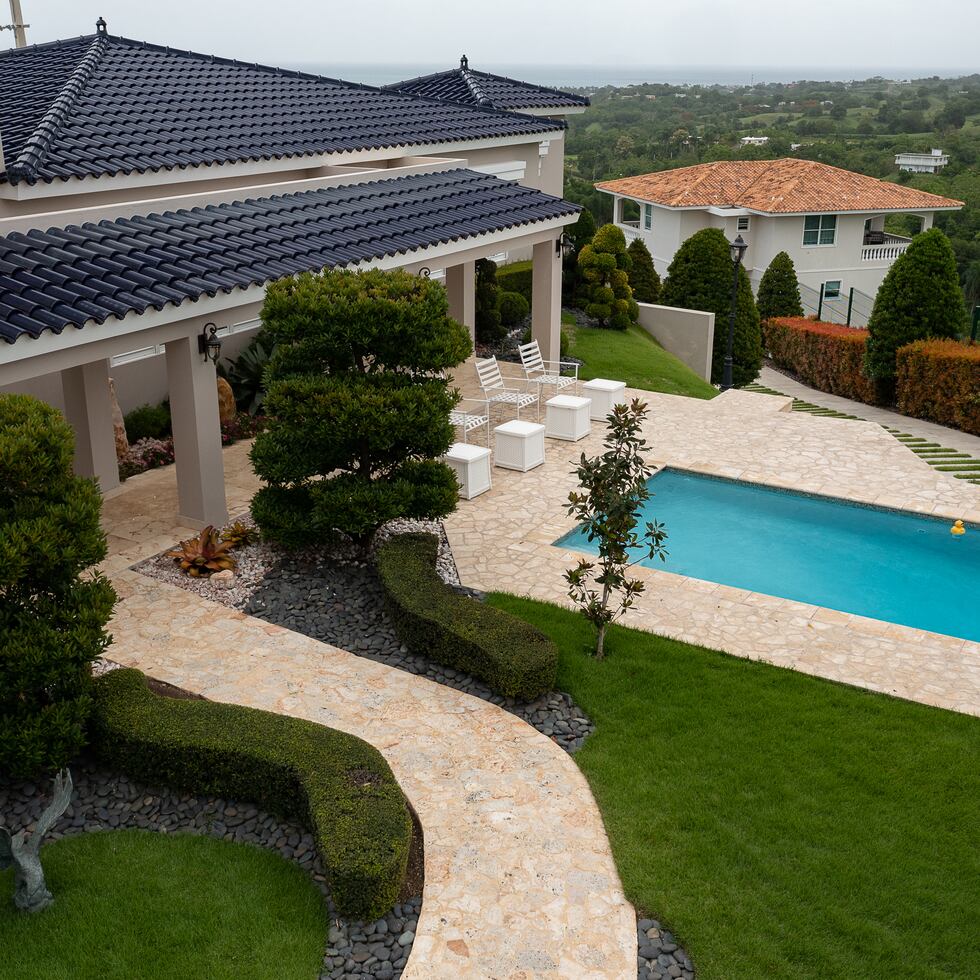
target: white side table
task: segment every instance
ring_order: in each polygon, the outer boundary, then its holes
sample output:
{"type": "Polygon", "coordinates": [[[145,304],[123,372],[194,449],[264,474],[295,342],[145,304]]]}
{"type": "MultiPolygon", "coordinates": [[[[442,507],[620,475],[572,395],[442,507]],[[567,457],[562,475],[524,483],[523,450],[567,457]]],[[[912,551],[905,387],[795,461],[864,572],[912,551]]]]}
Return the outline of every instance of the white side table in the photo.
{"type": "Polygon", "coordinates": [[[545,425],[519,420],[512,420],[495,427],[495,466],[525,472],[545,463],[545,425]]]}
{"type": "Polygon", "coordinates": [[[624,403],[626,399],[625,392],[626,386],[625,382],[598,378],[584,383],[583,388],[587,396],[592,399],[591,414],[591,419],[595,421],[605,421],[615,405],[624,403]]]}
{"type": "Polygon", "coordinates": [[[591,429],[590,412],[591,402],[590,398],[567,395],[558,395],[546,401],[546,435],[551,438],[569,441],[577,441],[588,435],[591,429]]]}
{"type": "Polygon", "coordinates": [[[468,500],[491,489],[492,484],[490,459],[491,453],[490,449],[464,443],[454,443],[445,455],[443,459],[454,471],[461,488],[459,496],[468,500]]]}

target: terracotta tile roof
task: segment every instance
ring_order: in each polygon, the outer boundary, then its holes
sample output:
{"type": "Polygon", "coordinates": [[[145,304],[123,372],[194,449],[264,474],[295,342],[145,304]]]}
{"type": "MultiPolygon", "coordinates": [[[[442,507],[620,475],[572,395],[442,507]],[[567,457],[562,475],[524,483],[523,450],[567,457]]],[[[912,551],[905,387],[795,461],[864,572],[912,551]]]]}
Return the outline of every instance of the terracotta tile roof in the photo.
{"type": "Polygon", "coordinates": [[[721,161],[598,183],[598,189],[672,207],[741,207],[764,213],[811,213],[880,210],[910,211],[961,208],[963,202],[877,179],[818,162],[789,158],[768,161],[721,161]]]}

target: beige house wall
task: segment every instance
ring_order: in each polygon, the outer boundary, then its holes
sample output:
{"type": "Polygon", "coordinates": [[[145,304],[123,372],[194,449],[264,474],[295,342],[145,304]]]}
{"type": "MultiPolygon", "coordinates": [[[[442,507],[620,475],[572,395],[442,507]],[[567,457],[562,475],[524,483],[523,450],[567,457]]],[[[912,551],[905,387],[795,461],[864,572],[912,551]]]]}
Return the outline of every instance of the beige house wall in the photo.
{"type": "Polygon", "coordinates": [[[640,303],[638,321],[642,327],[670,353],[674,355],[704,379],[710,381],[715,322],[715,314],[707,312],[640,303]]]}

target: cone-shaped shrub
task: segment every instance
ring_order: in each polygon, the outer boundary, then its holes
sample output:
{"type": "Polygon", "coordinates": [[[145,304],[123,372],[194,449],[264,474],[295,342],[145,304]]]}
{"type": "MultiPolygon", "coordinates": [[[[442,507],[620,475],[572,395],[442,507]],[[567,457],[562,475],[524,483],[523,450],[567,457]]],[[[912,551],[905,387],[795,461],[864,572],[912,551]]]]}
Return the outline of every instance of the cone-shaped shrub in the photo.
{"type": "Polygon", "coordinates": [[[73,475],[73,432],[58,411],[28,395],[0,395],[0,775],[30,779],[65,766],[82,747],[91,703],[91,667],[110,641],[106,628],[116,596],[106,577],[85,572],[106,556],[106,538],[100,526],[101,495],[94,481],[73,475]]]}
{"type": "Polygon", "coordinates": [[[661,290],[661,280],[654,266],[652,257],[645,243],[637,237],[630,244],[627,249],[631,264],[628,274],[629,283],[633,291],[634,299],[638,302],[654,304],[659,303],[661,290]]]}
{"type": "Polygon", "coordinates": [[[804,315],[795,268],[789,254],[782,250],[774,257],[762,277],[757,296],[757,305],[760,319],[764,321],[777,317],[800,317],[804,315]]]}
{"type": "MultiPolygon", "coordinates": [[[[664,305],[716,313],[712,362],[712,382],[721,383],[728,332],[733,272],[729,243],[720,229],[710,228],[698,232],[683,243],[676,253],[668,269],[668,277],[663,288],[661,301],[664,305]]],[[[761,367],[762,355],[760,320],[747,274],[740,267],[736,301],[736,314],[733,349],[733,382],[737,387],[754,381],[761,367]]]]}
{"type": "Polygon", "coordinates": [[[597,231],[591,243],[583,247],[579,253],[578,264],[584,283],[583,292],[586,314],[596,320],[601,327],[623,330],[636,321],[638,308],[628,281],[628,273],[630,262],[622,229],[608,223],[597,231]]]}
{"type": "Polygon", "coordinates": [[[452,470],[439,460],[454,439],[448,415],[458,397],[441,373],[465,360],[472,348],[465,328],[449,317],[445,289],[435,282],[398,271],[335,271],[279,281],[268,288],[261,319],[278,348],[268,368],[267,429],[257,436],[251,455],[256,472],[267,483],[252,499],[252,514],[265,535],[290,547],[326,539],[339,531],[363,544],[381,524],[398,517],[438,518],[454,510],[458,487],[452,470]]]}
{"type": "Polygon", "coordinates": [[[477,340],[483,344],[497,344],[507,332],[499,311],[499,287],[497,279],[497,266],[491,259],[479,259],[475,264],[475,332],[477,340]]]}
{"type": "Polygon", "coordinates": [[[869,337],[866,349],[865,372],[877,384],[879,401],[893,401],[896,375],[896,351],[907,344],[927,338],[955,338],[967,330],[967,316],[953,251],[948,239],[942,231],[934,228],[916,236],[904,253],[897,258],[879,288],[868,324],[869,337]]]}

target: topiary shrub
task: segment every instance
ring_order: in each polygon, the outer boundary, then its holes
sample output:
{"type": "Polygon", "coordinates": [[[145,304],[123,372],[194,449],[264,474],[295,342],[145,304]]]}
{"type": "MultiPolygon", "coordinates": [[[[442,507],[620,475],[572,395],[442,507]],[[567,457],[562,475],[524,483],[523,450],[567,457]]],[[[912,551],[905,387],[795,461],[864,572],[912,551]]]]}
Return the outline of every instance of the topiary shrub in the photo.
{"type": "Polygon", "coordinates": [[[629,245],[627,250],[631,263],[628,273],[629,284],[633,292],[634,299],[638,302],[653,304],[659,303],[662,285],[660,278],[655,268],[651,254],[642,239],[635,238],[629,245]]]}
{"type": "Polygon", "coordinates": [[[499,288],[506,292],[516,292],[523,296],[530,306],[532,299],[532,293],[533,273],[532,262],[531,260],[508,264],[497,268],[496,275],[496,281],[499,288]]]}
{"type": "Polygon", "coordinates": [[[583,247],[578,256],[578,267],[584,282],[583,292],[586,314],[596,320],[599,326],[614,329],[625,330],[636,321],[639,311],[629,284],[628,275],[630,260],[622,230],[613,224],[607,224],[598,230],[590,244],[583,247]]]}
{"type": "Polygon", "coordinates": [[[899,349],[896,356],[897,406],[902,413],[980,435],[980,345],[938,339],[911,343],[899,349]]]}
{"type": "Polygon", "coordinates": [[[313,833],[327,873],[335,905],[341,914],[371,920],[386,914],[395,902],[405,877],[413,827],[406,800],[386,761],[377,750],[360,739],[307,720],[236,705],[199,700],[164,698],[151,693],[140,671],[119,668],[96,681],[92,729],[93,749],[101,760],[133,777],[193,793],[255,802],[281,815],[301,821],[313,833]]]}
{"type": "Polygon", "coordinates": [[[124,425],[128,442],[132,444],[144,439],[162,440],[171,434],[171,414],[167,402],[156,405],[145,404],[124,415],[124,425]]]}
{"type": "Polygon", "coordinates": [[[385,604],[401,641],[413,652],[437,663],[468,673],[484,682],[497,694],[529,701],[554,688],[558,657],[556,647],[543,633],[521,620],[455,592],[440,579],[436,571],[438,540],[429,534],[404,534],[392,538],[378,550],[377,566],[385,597],[385,604]]]}
{"type": "MultiPolygon", "coordinates": [[[[720,229],[708,228],[700,231],[686,240],[676,252],[668,270],[668,277],[663,287],[661,301],[664,305],[716,313],[715,323],[711,380],[716,384],[722,382],[730,313],[733,272],[729,243],[720,229]]],[[[762,362],[762,350],[760,321],[747,274],[740,267],[736,299],[736,314],[733,349],[733,382],[736,387],[751,383],[758,375],[762,362]]]]}
{"type": "Polygon", "coordinates": [[[488,259],[476,260],[475,301],[475,338],[482,344],[495,345],[502,340],[506,332],[503,326],[498,306],[500,292],[497,281],[497,268],[495,263],[488,259]]]}
{"type": "Polygon", "coordinates": [[[73,433],[57,410],[27,395],[0,394],[0,773],[16,779],[33,778],[65,766],[82,747],[91,704],[91,666],[111,641],[106,629],[116,597],[108,579],[89,570],[106,556],[106,537],[100,526],[101,496],[95,481],[73,475],[73,433]]]}
{"type": "Polygon", "coordinates": [[[267,366],[275,351],[275,344],[264,330],[260,330],[235,359],[226,359],[227,367],[220,363],[217,368],[218,374],[229,382],[234,395],[237,409],[252,416],[262,412],[266,391],[264,375],[267,366]]]}
{"type": "Polygon", "coordinates": [[[458,489],[452,470],[439,460],[455,437],[448,415],[459,396],[440,373],[464,361],[472,349],[466,329],[449,317],[445,291],[438,283],[402,272],[336,270],[322,275],[305,275],[269,286],[261,317],[278,348],[267,370],[266,428],[257,435],[250,454],[256,472],[266,483],[252,499],[252,513],[264,536],[289,547],[327,540],[339,531],[362,544],[385,522],[400,517],[438,519],[455,509],[458,489]]]}
{"type": "Polygon", "coordinates": [[[868,324],[869,337],[866,351],[865,372],[876,384],[878,401],[889,404],[895,398],[896,350],[917,340],[933,338],[956,338],[967,331],[968,321],[953,251],[948,239],[941,230],[934,228],[914,237],[907,250],[895,260],[879,288],[868,324]]]}
{"type": "Polygon", "coordinates": [[[804,313],[801,300],[798,281],[793,263],[787,252],[781,250],[773,259],[762,276],[757,295],[757,303],[760,319],[764,321],[777,317],[803,317],[804,313]]]}
{"type": "Polygon", "coordinates": [[[502,325],[506,328],[511,329],[521,324],[530,315],[530,307],[527,301],[519,292],[500,292],[498,302],[498,309],[502,325]]]}

